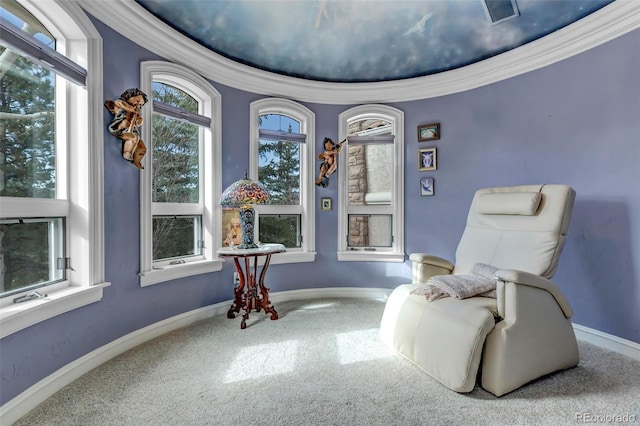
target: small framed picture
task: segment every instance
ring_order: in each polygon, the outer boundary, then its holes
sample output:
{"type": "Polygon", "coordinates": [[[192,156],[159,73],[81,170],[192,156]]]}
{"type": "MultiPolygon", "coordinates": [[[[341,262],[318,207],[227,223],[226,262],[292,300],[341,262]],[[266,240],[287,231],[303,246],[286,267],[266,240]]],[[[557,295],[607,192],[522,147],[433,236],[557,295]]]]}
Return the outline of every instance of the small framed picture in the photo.
{"type": "Polygon", "coordinates": [[[425,141],[436,140],[440,139],[440,123],[434,123],[418,126],[418,141],[422,142],[425,141]]]}
{"type": "Polygon", "coordinates": [[[419,170],[422,171],[436,170],[437,168],[436,148],[428,148],[424,149],[418,149],[419,156],[418,161],[419,159],[419,170]]]}
{"type": "Polygon", "coordinates": [[[420,181],[420,192],[421,196],[433,196],[434,194],[434,180],[431,176],[427,178],[421,178],[420,181]]]}
{"type": "Polygon", "coordinates": [[[321,210],[328,211],[332,209],[332,199],[330,198],[322,198],[321,201],[321,210]]]}

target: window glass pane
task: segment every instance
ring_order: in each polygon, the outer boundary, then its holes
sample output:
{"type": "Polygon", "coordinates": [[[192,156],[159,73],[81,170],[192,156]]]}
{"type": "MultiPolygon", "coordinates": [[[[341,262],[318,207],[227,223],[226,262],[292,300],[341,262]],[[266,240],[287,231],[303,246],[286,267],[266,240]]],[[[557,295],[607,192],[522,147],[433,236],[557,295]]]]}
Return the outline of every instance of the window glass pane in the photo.
{"type": "Polygon", "coordinates": [[[3,0],[0,4],[0,16],[13,25],[21,29],[40,41],[55,50],[55,39],[45,27],[28,11],[14,0],[3,0]]]}
{"type": "Polygon", "coordinates": [[[301,227],[301,215],[291,215],[283,214],[269,215],[261,214],[259,217],[259,241],[263,243],[279,243],[284,245],[288,248],[301,247],[300,231],[301,227]]]}
{"type": "Polygon", "coordinates": [[[198,113],[198,101],[187,93],[182,90],[166,84],[154,82],[152,83],[153,99],[178,108],[194,113],[198,113]]]}
{"type": "Polygon", "coordinates": [[[31,61],[10,50],[0,46],[0,92],[3,96],[0,100],[0,111],[3,115],[0,145],[0,196],[39,198],[56,198],[55,185],[56,168],[55,153],[55,99],[54,92],[55,74],[37,65],[31,61]]]}
{"type": "Polygon", "coordinates": [[[271,204],[282,205],[299,205],[300,201],[300,144],[295,142],[264,140],[259,140],[259,153],[258,176],[260,183],[270,195],[271,204]]]}
{"type": "Polygon", "coordinates": [[[0,293],[2,297],[22,291],[47,285],[65,278],[65,270],[57,268],[58,258],[64,258],[64,218],[49,218],[31,219],[0,219],[0,293]]]}
{"type": "MultiPolygon", "coordinates": [[[[300,201],[300,145],[294,142],[267,140],[260,139],[259,144],[259,156],[258,173],[259,181],[270,195],[271,204],[282,205],[299,205],[300,201]]],[[[294,133],[300,133],[300,122],[282,114],[265,114],[259,116],[259,129],[280,131],[294,133]]]]}
{"type": "Polygon", "coordinates": [[[200,126],[160,115],[153,114],[153,183],[152,202],[199,203],[199,196],[200,126]]]}
{"type": "Polygon", "coordinates": [[[258,121],[259,123],[259,129],[281,131],[285,132],[300,133],[300,122],[296,120],[285,115],[277,114],[266,114],[262,115],[259,115],[258,121]]]}
{"type": "Polygon", "coordinates": [[[350,205],[390,205],[393,180],[394,165],[393,160],[393,145],[388,143],[380,144],[363,144],[349,145],[348,153],[349,201],[350,205]]]}
{"type": "Polygon", "coordinates": [[[355,135],[360,136],[387,135],[391,134],[392,128],[391,122],[380,119],[367,119],[363,120],[355,121],[348,125],[348,136],[353,136],[355,135]]]}
{"type": "Polygon", "coordinates": [[[201,216],[154,216],[153,221],[153,260],[162,260],[174,258],[201,255],[201,246],[200,241],[202,241],[201,222],[201,216]]]}
{"type": "MultiPolygon", "coordinates": [[[[350,143],[348,153],[349,205],[390,205],[393,181],[394,165],[394,149],[392,143],[370,143],[356,144],[350,143]]],[[[348,130],[350,136],[355,135],[362,136],[385,135],[391,134],[392,127],[389,121],[377,119],[367,119],[350,123],[348,130]]]]}
{"type": "Polygon", "coordinates": [[[353,247],[391,247],[392,243],[392,215],[356,215],[352,214],[348,216],[348,246],[353,247]]]}

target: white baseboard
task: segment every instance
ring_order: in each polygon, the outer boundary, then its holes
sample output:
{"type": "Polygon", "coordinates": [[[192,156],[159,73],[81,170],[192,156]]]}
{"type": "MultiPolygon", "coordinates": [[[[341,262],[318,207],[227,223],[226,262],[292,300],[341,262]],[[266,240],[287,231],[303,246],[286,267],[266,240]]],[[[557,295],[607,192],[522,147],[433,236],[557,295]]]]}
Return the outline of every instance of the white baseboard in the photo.
{"type": "MultiPolygon", "coordinates": [[[[226,313],[232,301],[228,300],[169,318],[135,331],[103,346],[66,365],[27,389],[0,408],[0,424],[8,426],[18,420],[65,386],[97,367],[117,356],[139,345],[164,334],[190,325],[201,320],[226,313]]],[[[295,300],[308,300],[326,298],[360,298],[386,301],[391,289],[346,287],[348,288],[329,288],[305,289],[270,293],[271,302],[275,304],[295,300]]],[[[576,324],[573,325],[577,338],[587,342],[640,360],[640,344],[576,324]]]]}
{"type": "Polygon", "coordinates": [[[627,356],[640,361],[640,344],[632,341],[628,340],[587,327],[577,324],[573,324],[574,331],[577,339],[581,340],[586,342],[627,356]]]}
{"type": "MultiPolygon", "coordinates": [[[[59,369],[54,373],[41,380],[5,404],[0,409],[0,424],[8,426],[18,420],[65,386],[97,367],[117,356],[139,345],[159,336],[207,318],[226,313],[232,301],[229,300],[178,315],[135,331],[113,341],[83,356],[59,369]]],[[[385,300],[391,291],[387,289],[365,288],[319,288],[270,293],[270,301],[275,304],[293,300],[298,300],[326,298],[360,298],[380,300],[385,300]]]]}

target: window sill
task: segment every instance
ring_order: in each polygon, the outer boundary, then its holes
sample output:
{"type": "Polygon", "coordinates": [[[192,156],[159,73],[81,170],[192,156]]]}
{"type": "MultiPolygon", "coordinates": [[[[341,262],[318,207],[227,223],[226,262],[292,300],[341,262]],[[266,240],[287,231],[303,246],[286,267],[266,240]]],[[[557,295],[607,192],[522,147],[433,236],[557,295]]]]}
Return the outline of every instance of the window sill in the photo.
{"type": "Polygon", "coordinates": [[[180,278],[218,271],[222,269],[223,260],[208,260],[206,261],[194,262],[177,265],[165,266],[160,269],[155,269],[140,274],[140,286],[144,287],[180,278]]]}
{"type": "Polygon", "coordinates": [[[338,261],[352,261],[375,262],[384,262],[403,263],[405,260],[405,254],[403,253],[382,252],[360,251],[340,251],[337,253],[338,261]]]}
{"type": "Polygon", "coordinates": [[[2,326],[0,330],[0,338],[3,338],[16,332],[61,314],[101,300],[103,296],[103,288],[107,287],[111,284],[107,282],[91,286],[71,286],[64,289],[48,293],[46,298],[34,300],[7,306],[0,309],[0,319],[2,326]]]}

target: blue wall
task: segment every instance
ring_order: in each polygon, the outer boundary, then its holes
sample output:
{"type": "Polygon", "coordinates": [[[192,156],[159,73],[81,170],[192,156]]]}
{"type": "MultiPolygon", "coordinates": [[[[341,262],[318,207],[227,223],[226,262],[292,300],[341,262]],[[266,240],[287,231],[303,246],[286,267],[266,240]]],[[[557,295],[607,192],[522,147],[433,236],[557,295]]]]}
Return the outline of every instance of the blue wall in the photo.
{"type": "MultiPolygon", "coordinates": [[[[611,42],[551,66],[475,90],[432,99],[391,104],[405,112],[406,162],[405,186],[406,252],[424,251],[454,260],[455,246],[463,230],[468,206],[475,189],[488,186],[534,183],[568,183],[578,191],[569,237],[554,281],[564,290],[575,311],[573,322],[640,343],[640,166],[640,30],[635,31],[611,42]],[[417,171],[417,149],[435,145],[438,149],[438,170],[431,172],[417,171]],[[417,125],[437,121],[442,124],[442,138],[434,144],[417,143],[417,125]],[[419,178],[428,176],[435,177],[435,197],[419,196],[419,178]]],[[[139,255],[139,171],[120,158],[120,144],[106,130],[111,117],[105,109],[105,230],[106,279],[113,284],[105,290],[103,300],[54,318],[8,336],[1,341],[0,375],[1,405],[70,362],[126,334],[169,317],[232,298],[232,265],[227,265],[219,272],[141,288],[138,283],[139,255]]],[[[267,285],[272,291],[343,286],[391,288],[410,279],[410,264],[340,262],[336,260],[337,212],[319,210],[320,197],[337,198],[337,186],[334,180],[328,188],[316,188],[317,262],[270,266],[267,285]]],[[[262,97],[212,82],[222,95],[223,119],[223,188],[241,176],[248,164],[249,103],[262,97]]],[[[94,21],[104,40],[104,99],[115,99],[126,88],[139,86],[139,62],[159,58],[94,21]]],[[[339,114],[352,106],[304,104],[316,113],[317,147],[325,136],[337,139],[339,114]]]]}

